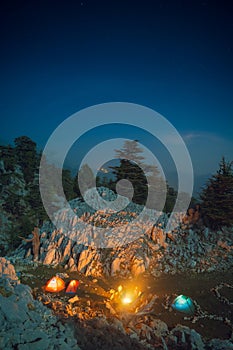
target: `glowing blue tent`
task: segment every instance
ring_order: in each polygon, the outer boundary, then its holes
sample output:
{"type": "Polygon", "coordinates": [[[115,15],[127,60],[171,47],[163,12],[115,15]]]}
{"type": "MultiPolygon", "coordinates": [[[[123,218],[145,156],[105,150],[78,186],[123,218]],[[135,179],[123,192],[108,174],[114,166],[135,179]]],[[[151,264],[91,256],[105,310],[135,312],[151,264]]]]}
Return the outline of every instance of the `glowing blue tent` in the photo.
{"type": "Polygon", "coordinates": [[[195,310],[195,307],[191,298],[183,295],[179,295],[179,296],[175,298],[172,304],[172,308],[175,310],[185,313],[189,314],[193,314],[195,310]]]}

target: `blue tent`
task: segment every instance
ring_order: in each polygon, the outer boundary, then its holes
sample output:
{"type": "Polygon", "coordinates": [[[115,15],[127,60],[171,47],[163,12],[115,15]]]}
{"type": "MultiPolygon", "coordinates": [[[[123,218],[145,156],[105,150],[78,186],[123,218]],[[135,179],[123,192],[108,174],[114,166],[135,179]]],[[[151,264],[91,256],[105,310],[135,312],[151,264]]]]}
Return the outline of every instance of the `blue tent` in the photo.
{"type": "Polygon", "coordinates": [[[172,308],[175,310],[185,313],[189,314],[193,314],[195,311],[195,307],[191,298],[183,295],[179,295],[179,296],[175,298],[172,304],[172,308]]]}

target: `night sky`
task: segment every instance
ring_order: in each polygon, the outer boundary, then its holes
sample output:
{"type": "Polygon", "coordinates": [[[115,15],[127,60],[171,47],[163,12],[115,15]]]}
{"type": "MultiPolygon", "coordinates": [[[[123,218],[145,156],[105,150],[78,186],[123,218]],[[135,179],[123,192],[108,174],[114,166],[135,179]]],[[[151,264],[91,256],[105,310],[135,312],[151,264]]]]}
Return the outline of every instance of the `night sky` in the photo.
{"type": "MultiPolygon", "coordinates": [[[[120,1],[87,1],[16,1],[1,1],[0,18],[0,40],[1,54],[0,58],[1,126],[0,142],[12,142],[16,136],[28,135],[37,143],[39,148],[43,147],[53,130],[65,119],[81,109],[98,103],[119,101],[136,103],[150,107],[164,116],[173,124],[183,137],[190,151],[196,175],[208,174],[217,169],[220,157],[224,154],[229,161],[233,158],[233,1],[174,1],[120,1]]],[[[103,132],[103,138],[108,137],[106,128],[103,132]]]]}

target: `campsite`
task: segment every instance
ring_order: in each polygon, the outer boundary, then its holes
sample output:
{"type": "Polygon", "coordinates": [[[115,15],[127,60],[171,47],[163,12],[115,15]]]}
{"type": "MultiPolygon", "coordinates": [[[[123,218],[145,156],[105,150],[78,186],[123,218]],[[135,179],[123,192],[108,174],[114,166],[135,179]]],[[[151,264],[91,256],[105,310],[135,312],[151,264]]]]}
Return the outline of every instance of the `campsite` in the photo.
{"type": "MultiPolygon", "coordinates": [[[[50,277],[57,274],[65,275],[64,280],[68,286],[69,280],[76,279],[80,282],[76,294],[78,298],[77,304],[82,308],[91,307],[90,311],[94,312],[99,311],[103,314],[110,316],[111,315],[104,302],[110,298],[109,290],[116,289],[121,284],[126,286],[130,284],[137,286],[145,293],[145,298],[149,299],[156,294],[157,298],[154,304],[152,313],[161,320],[165,322],[170,328],[174,328],[176,324],[182,324],[194,329],[207,339],[217,338],[224,339],[228,339],[231,334],[231,328],[222,321],[212,320],[208,318],[204,318],[193,324],[193,317],[189,320],[185,319],[187,315],[171,309],[171,305],[174,298],[180,294],[185,294],[190,296],[200,305],[201,309],[210,315],[214,314],[223,318],[229,318],[233,323],[233,305],[230,306],[225,303],[219,301],[211,289],[223,282],[222,273],[207,273],[199,276],[187,274],[186,275],[166,276],[155,278],[146,274],[133,280],[113,278],[101,278],[85,277],[84,275],[74,272],[66,272],[62,269],[47,268],[42,266],[22,271],[21,282],[30,285],[36,298],[45,302],[48,307],[54,308],[55,313],[63,317],[67,318],[66,305],[69,304],[69,299],[73,297],[66,294],[64,289],[59,293],[52,294],[43,292],[43,287],[50,277]],[[55,302],[62,302],[59,308],[55,302]]],[[[221,294],[226,297],[233,304],[232,290],[225,287],[221,294]]],[[[224,280],[227,279],[228,283],[233,284],[233,277],[231,272],[224,275],[224,280]]],[[[19,270],[24,269],[19,266],[19,270]]],[[[69,317],[73,317],[68,313],[69,317]]],[[[74,314],[73,321],[75,320],[74,314]]]]}
{"type": "Polygon", "coordinates": [[[0,350],[233,350],[233,0],[39,0],[0,0],[0,112],[1,118],[0,141],[0,350]]]}

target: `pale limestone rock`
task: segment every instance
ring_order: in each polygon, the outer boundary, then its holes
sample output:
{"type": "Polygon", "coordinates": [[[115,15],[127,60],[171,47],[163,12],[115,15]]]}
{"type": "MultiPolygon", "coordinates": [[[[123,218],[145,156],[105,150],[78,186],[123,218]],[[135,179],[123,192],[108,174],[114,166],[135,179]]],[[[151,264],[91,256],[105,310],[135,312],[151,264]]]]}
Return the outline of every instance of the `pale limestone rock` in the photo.
{"type": "Polygon", "coordinates": [[[11,262],[3,257],[0,257],[0,277],[9,278],[9,279],[17,281],[18,279],[17,275],[16,274],[14,266],[10,263],[11,262]]]}
{"type": "Polygon", "coordinates": [[[68,302],[72,304],[80,300],[78,296],[76,294],[74,297],[69,299],[68,302]]]}
{"type": "Polygon", "coordinates": [[[94,258],[96,254],[97,253],[93,250],[88,249],[84,250],[83,250],[80,255],[77,268],[78,268],[78,271],[83,272],[85,272],[87,268],[90,263],[94,258]]]}
{"type": "Polygon", "coordinates": [[[31,256],[31,248],[29,248],[25,256],[25,258],[27,258],[31,256]]]}
{"type": "Polygon", "coordinates": [[[60,247],[64,238],[64,236],[61,236],[58,241],[57,244],[58,247],[60,247]]]}
{"type": "Polygon", "coordinates": [[[63,254],[63,258],[67,257],[65,256],[70,256],[71,252],[72,243],[71,240],[69,240],[64,250],[63,254]]]}
{"type": "Polygon", "coordinates": [[[168,327],[166,323],[158,319],[154,319],[150,322],[150,326],[153,330],[155,335],[158,337],[164,336],[168,334],[168,327]]]}
{"type": "Polygon", "coordinates": [[[70,271],[77,271],[77,267],[73,258],[71,256],[68,263],[68,267],[70,271]]]}
{"type": "Polygon", "coordinates": [[[56,234],[57,236],[57,232],[58,231],[54,230],[50,238],[50,241],[53,242],[55,238],[56,234]]]}
{"type": "Polygon", "coordinates": [[[48,250],[43,262],[45,264],[50,264],[55,262],[54,259],[55,261],[56,250],[57,249],[53,248],[48,250]]]}
{"type": "Polygon", "coordinates": [[[41,236],[40,237],[42,238],[40,239],[45,238],[47,237],[47,233],[46,232],[42,232],[41,236]]]}
{"type": "Polygon", "coordinates": [[[133,264],[131,270],[132,273],[135,277],[145,272],[146,269],[145,266],[143,259],[138,257],[137,259],[137,257],[133,259],[133,264]]]}
{"type": "Polygon", "coordinates": [[[111,265],[111,276],[117,275],[115,274],[121,270],[121,260],[122,262],[121,258],[117,257],[113,260],[113,261],[111,265]]]}

